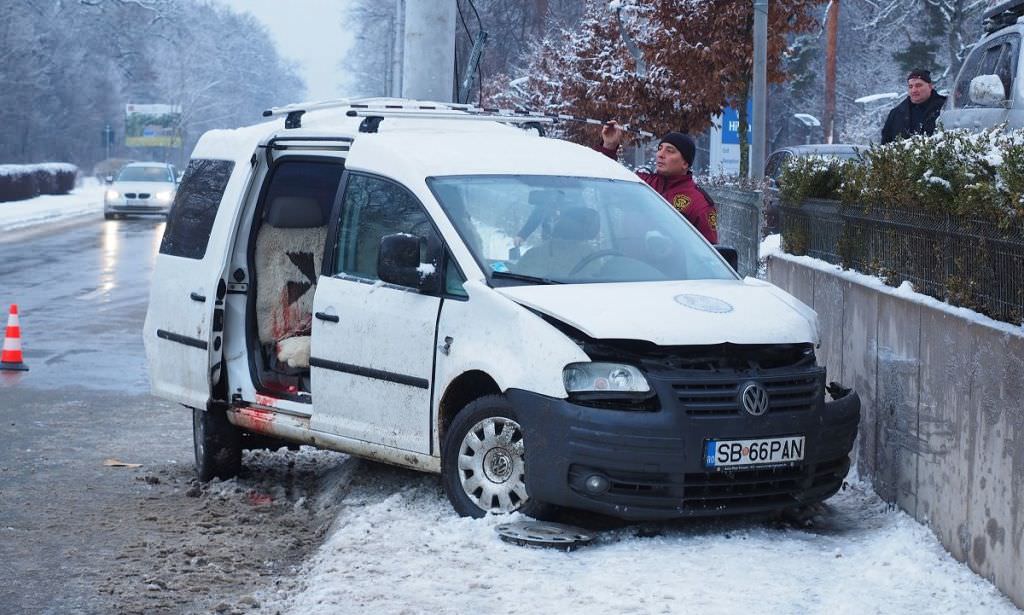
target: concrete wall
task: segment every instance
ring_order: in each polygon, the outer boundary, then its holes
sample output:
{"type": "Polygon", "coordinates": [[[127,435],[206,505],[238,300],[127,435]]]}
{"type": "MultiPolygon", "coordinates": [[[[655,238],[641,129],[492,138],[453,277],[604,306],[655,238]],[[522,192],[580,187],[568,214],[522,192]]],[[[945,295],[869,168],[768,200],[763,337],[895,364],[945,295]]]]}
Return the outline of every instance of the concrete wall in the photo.
{"type": "Polygon", "coordinates": [[[880,497],[899,506],[931,529],[951,553],[1005,592],[1018,606],[1024,608],[1024,329],[1012,332],[964,318],[847,280],[830,272],[815,270],[785,257],[771,257],[768,266],[768,279],[814,308],[819,314],[822,338],[819,357],[827,366],[830,378],[857,389],[863,404],[856,459],[862,476],[870,477],[880,497]]]}

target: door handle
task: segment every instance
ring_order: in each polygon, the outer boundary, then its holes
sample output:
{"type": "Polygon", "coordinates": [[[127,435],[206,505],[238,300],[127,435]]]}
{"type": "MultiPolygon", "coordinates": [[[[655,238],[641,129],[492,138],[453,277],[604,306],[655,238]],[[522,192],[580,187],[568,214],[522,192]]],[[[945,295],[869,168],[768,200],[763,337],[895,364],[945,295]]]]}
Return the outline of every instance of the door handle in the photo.
{"type": "Polygon", "coordinates": [[[336,323],[340,322],[338,315],[333,315],[322,312],[316,312],[315,315],[316,318],[324,321],[336,323]]]}
{"type": "Polygon", "coordinates": [[[204,302],[206,301],[206,297],[196,292],[191,292],[190,294],[190,298],[195,301],[200,302],[204,302]]]}

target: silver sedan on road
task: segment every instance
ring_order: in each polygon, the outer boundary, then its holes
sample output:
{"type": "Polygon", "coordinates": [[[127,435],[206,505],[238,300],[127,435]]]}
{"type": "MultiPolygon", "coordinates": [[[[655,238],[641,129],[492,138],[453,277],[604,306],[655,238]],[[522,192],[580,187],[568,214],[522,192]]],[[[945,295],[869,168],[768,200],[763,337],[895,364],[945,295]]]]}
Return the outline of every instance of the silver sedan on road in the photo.
{"type": "Polygon", "coordinates": [[[166,216],[174,199],[177,186],[177,174],[174,166],[166,163],[146,162],[137,162],[126,165],[115,177],[107,177],[107,187],[104,197],[104,216],[107,220],[131,214],[153,214],[166,216]]]}

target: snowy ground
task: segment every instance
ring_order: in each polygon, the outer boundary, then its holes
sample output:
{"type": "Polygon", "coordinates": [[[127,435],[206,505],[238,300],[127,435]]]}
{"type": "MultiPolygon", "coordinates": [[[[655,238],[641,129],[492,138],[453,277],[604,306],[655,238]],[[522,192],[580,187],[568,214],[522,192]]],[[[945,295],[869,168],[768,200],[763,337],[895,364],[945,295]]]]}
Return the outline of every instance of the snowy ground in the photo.
{"type": "Polygon", "coordinates": [[[16,230],[39,224],[61,222],[75,217],[102,212],[104,184],[93,178],[86,178],[68,195],[43,195],[35,198],[20,201],[0,202],[0,232],[16,230]]]}
{"type": "Polygon", "coordinates": [[[355,471],[330,535],[314,557],[306,562],[292,585],[261,597],[268,610],[308,615],[342,613],[681,613],[1018,613],[1014,606],[995,588],[948,555],[927,528],[881,501],[866,484],[855,480],[804,527],[766,520],[691,521],[625,526],[600,532],[594,544],[569,553],[502,543],[493,527],[508,520],[496,517],[480,520],[460,519],[454,514],[433,477],[364,462],[355,471]]]}

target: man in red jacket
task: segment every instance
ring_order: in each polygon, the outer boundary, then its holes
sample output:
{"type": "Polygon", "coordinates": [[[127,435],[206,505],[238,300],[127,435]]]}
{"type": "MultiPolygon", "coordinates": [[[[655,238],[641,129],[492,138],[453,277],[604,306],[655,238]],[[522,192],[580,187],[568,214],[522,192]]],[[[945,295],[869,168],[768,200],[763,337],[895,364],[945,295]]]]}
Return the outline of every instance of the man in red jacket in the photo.
{"type": "MultiPolygon", "coordinates": [[[[693,162],[696,147],[692,138],[685,134],[677,132],[670,132],[661,139],[656,156],[656,173],[637,172],[638,176],[655,190],[699,230],[706,239],[713,244],[717,244],[717,210],[711,199],[707,195],[693,180],[690,168],[693,162]]],[[[603,146],[597,149],[609,157],[617,160],[617,151],[622,141],[624,133],[614,120],[602,127],[603,146]]]]}

